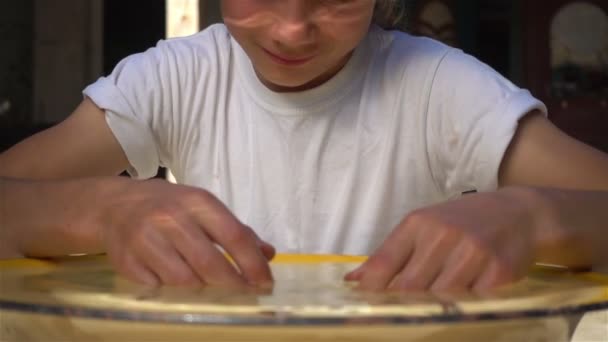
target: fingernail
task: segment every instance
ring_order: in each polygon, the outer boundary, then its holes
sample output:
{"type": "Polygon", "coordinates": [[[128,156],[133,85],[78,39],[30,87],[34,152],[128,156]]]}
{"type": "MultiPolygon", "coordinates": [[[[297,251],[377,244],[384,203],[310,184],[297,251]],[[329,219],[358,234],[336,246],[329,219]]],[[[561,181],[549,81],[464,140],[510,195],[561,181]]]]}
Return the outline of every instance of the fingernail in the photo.
{"type": "Polygon", "coordinates": [[[266,280],[267,281],[248,281],[248,285],[252,287],[265,289],[268,288],[272,288],[274,285],[274,283],[271,279],[270,281],[266,280]]]}
{"type": "Polygon", "coordinates": [[[353,272],[349,272],[351,273],[347,273],[344,277],[345,280],[350,281],[356,280],[356,278],[353,272]]]}
{"type": "Polygon", "coordinates": [[[361,267],[358,268],[350,272],[345,275],[345,279],[351,281],[355,281],[360,279],[363,274],[363,268],[361,267]]]}

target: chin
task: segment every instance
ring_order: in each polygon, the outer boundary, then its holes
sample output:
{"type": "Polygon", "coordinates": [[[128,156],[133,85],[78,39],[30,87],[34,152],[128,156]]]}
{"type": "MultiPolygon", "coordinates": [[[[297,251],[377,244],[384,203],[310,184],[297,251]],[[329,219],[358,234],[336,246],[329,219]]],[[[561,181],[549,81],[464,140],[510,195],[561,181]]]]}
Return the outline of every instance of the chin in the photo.
{"type": "Polygon", "coordinates": [[[296,88],[305,86],[312,81],[307,79],[303,80],[298,80],[294,79],[288,80],[282,79],[278,79],[270,82],[278,86],[283,87],[296,88]]]}
{"type": "Polygon", "coordinates": [[[307,85],[314,81],[309,78],[287,78],[278,76],[276,77],[265,77],[265,80],[270,83],[274,86],[278,88],[294,88],[294,90],[304,90],[299,88],[307,88],[307,85]]]}

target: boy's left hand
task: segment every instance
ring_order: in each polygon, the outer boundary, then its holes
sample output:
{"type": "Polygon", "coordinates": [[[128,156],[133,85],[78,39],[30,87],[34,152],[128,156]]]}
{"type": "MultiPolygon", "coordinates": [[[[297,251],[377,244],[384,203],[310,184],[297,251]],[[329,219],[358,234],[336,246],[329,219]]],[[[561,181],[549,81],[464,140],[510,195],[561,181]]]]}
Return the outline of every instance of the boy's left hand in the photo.
{"type": "Polygon", "coordinates": [[[360,290],[371,290],[446,291],[471,289],[480,290],[490,289],[522,278],[533,264],[535,257],[535,232],[538,220],[535,216],[537,212],[518,197],[518,189],[504,189],[496,192],[467,195],[458,199],[415,211],[409,215],[399,224],[382,245],[365,263],[344,278],[349,281],[358,281],[360,290]]]}

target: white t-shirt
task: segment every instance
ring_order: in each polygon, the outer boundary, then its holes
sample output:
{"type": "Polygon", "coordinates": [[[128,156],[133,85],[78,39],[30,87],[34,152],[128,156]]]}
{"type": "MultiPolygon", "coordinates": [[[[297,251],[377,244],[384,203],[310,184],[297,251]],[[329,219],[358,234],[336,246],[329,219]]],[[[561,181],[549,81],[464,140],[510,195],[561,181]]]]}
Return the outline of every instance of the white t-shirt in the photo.
{"type": "Polygon", "coordinates": [[[110,76],[99,80],[83,92],[107,113],[107,121],[131,163],[130,173],[137,178],[153,177],[160,165],[169,167],[179,183],[200,187],[212,192],[230,208],[236,216],[282,252],[367,254],[372,252],[411,210],[458,196],[468,190],[488,191],[496,189],[499,164],[522,116],[535,109],[546,112],[545,106],[526,91],[518,88],[487,66],[460,51],[431,40],[373,27],[345,67],[333,78],[317,88],[297,93],[274,93],[259,81],[247,56],[223,25],[215,25],[193,36],[163,41],[146,52],[128,57],[118,65],[110,76]]]}

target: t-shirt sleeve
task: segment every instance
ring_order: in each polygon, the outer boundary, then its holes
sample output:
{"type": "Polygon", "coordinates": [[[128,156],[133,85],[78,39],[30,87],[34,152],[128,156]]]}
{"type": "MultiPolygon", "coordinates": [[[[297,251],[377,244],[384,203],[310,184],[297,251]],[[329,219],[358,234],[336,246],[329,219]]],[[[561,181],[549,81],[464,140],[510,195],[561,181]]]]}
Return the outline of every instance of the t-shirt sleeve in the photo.
{"type": "Polygon", "coordinates": [[[132,177],[140,179],[150,178],[156,175],[160,162],[158,143],[152,128],[152,121],[160,117],[170,101],[163,93],[162,89],[165,82],[162,75],[162,55],[158,47],[142,53],[130,56],[121,61],[109,76],[101,78],[83,91],[84,95],[88,97],[106,113],[106,120],[110,128],[120,144],[128,159],[130,164],[128,171],[132,177]]]}
{"type": "Polygon", "coordinates": [[[532,96],[529,91],[519,88],[488,66],[459,50],[453,49],[444,56],[436,71],[429,98],[427,136],[432,173],[439,186],[449,196],[454,196],[466,191],[492,191],[498,187],[498,172],[503,157],[516,131],[519,119],[536,109],[546,115],[547,110],[544,104],[532,96]]]}

